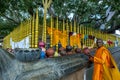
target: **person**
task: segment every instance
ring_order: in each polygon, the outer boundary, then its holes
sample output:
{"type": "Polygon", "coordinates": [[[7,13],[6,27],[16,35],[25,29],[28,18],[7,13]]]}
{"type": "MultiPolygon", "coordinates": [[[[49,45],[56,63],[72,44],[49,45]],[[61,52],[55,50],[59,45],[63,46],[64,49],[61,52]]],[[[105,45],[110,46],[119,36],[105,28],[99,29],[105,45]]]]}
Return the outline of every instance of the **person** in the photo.
{"type": "Polygon", "coordinates": [[[87,51],[86,52],[85,54],[89,56],[89,60],[93,62],[94,62],[94,66],[92,80],[120,80],[120,75],[119,70],[114,60],[115,59],[113,59],[111,54],[107,48],[103,46],[103,40],[101,39],[97,39],[96,44],[98,48],[97,49],[94,55],[95,56],[93,56],[89,54],[91,52],[87,51]]]}
{"type": "Polygon", "coordinates": [[[40,50],[41,48],[40,55],[40,59],[42,59],[46,58],[46,54],[45,43],[43,41],[39,41],[38,45],[40,50]]]}

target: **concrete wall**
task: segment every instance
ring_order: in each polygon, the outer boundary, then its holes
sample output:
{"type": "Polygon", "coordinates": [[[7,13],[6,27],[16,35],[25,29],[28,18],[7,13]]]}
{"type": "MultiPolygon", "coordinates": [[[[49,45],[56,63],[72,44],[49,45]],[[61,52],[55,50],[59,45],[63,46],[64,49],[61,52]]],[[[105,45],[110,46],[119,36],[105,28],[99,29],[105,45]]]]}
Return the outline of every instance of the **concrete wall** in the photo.
{"type": "Polygon", "coordinates": [[[84,75],[86,68],[83,68],[83,69],[76,71],[75,72],[70,74],[71,75],[67,75],[61,78],[60,80],[84,80],[84,75]]]}

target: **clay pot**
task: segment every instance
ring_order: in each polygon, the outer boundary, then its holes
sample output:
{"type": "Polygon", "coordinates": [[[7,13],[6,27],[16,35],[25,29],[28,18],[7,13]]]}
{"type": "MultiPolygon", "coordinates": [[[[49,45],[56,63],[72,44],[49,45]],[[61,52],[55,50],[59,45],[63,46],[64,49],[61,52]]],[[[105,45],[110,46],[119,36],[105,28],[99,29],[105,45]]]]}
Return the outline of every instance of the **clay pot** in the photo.
{"type": "Polygon", "coordinates": [[[89,54],[90,53],[90,49],[87,47],[83,49],[83,53],[85,54],[89,54]]]}
{"type": "Polygon", "coordinates": [[[47,57],[54,57],[54,54],[55,52],[53,48],[50,48],[46,50],[46,53],[47,57]]]}
{"type": "Polygon", "coordinates": [[[65,50],[63,50],[59,52],[60,56],[66,56],[67,54],[65,50]]]}
{"type": "Polygon", "coordinates": [[[65,56],[66,54],[65,48],[64,47],[60,47],[62,48],[59,48],[58,53],[59,51],[60,56],[65,56]]]}
{"type": "Polygon", "coordinates": [[[75,51],[77,53],[81,53],[81,48],[76,48],[75,51]]]}
{"type": "Polygon", "coordinates": [[[66,49],[62,47],[60,48],[59,48],[58,52],[64,51],[66,49]]]}
{"type": "Polygon", "coordinates": [[[74,54],[72,53],[74,52],[70,51],[65,53],[68,55],[74,54]]]}

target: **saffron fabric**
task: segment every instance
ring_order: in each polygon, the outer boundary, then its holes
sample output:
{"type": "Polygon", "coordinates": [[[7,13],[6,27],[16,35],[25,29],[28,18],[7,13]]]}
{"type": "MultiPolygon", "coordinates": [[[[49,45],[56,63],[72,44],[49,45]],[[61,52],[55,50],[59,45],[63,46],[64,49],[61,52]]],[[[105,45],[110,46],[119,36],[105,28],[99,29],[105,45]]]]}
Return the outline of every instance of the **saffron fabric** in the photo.
{"type": "Polygon", "coordinates": [[[78,46],[78,48],[81,48],[81,42],[80,44],[81,40],[80,36],[81,35],[78,34],[70,36],[70,45],[73,46],[78,46]]]}
{"type": "Polygon", "coordinates": [[[91,56],[90,60],[94,62],[94,69],[93,73],[92,80],[116,80],[120,80],[119,76],[120,77],[120,74],[116,64],[109,51],[103,46],[99,48],[98,48],[93,58],[91,56]],[[116,78],[115,74],[116,75],[119,75],[117,78],[117,79],[116,78]]]}
{"type": "Polygon", "coordinates": [[[116,63],[115,62],[111,54],[110,55],[111,62],[113,66],[109,67],[106,66],[106,64],[103,64],[103,67],[104,71],[103,76],[104,80],[120,80],[120,73],[116,63]]]}

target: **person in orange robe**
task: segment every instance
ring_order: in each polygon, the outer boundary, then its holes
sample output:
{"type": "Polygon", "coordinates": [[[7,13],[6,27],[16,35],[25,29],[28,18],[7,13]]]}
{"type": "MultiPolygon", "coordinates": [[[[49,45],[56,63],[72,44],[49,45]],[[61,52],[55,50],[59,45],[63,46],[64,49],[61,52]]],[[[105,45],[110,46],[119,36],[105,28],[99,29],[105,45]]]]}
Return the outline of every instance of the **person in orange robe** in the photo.
{"type": "MultiPolygon", "coordinates": [[[[94,66],[92,80],[107,80],[104,78],[108,76],[104,75],[105,70],[104,69],[103,65],[106,65],[108,69],[109,68],[115,68],[115,66],[114,66],[112,61],[111,60],[111,55],[108,49],[103,46],[103,40],[101,39],[97,39],[96,43],[98,48],[97,49],[94,56],[91,56],[88,51],[88,53],[84,53],[87,54],[89,57],[90,61],[94,62],[94,66]]],[[[112,76],[110,75],[109,78],[109,80],[119,80],[117,79],[112,79],[112,76]]],[[[106,74],[111,74],[109,72],[110,71],[106,71],[109,73],[106,74]]]]}

